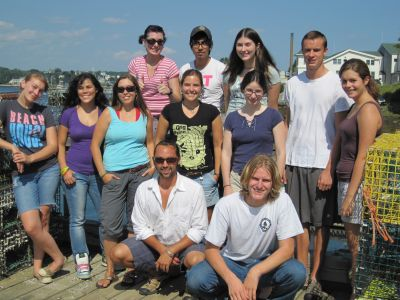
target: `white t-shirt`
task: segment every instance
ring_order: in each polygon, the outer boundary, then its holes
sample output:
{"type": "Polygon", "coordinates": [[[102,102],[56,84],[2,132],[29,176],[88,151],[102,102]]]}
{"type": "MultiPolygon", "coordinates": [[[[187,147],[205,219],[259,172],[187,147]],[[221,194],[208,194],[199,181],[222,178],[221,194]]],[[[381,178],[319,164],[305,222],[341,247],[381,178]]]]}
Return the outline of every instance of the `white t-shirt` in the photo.
{"type": "Polygon", "coordinates": [[[278,247],[278,240],[288,239],[297,235],[303,233],[303,229],[290,197],[283,191],[276,200],[268,202],[260,207],[252,207],[247,204],[239,193],[234,193],[219,200],[215,206],[210,224],[205,239],[214,245],[221,247],[227,239],[226,245],[221,252],[222,255],[236,261],[243,261],[247,263],[251,263],[256,259],[263,259],[275,251],[278,247]]]}
{"type": "Polygon", "coordinates": [[[312,168],[319,168],[324,169],[328,161],[333,144],[335,135],[335,113],[348,110],[352,101],[345,93],[342,88],[338,75],[330,71],[318,79],[312,80],[308,79],[305,72],[293,77],[287,82],[285,90],[285,100],[290,109],[290,119],[288,135],[286,145],[286,164],[294,166],[312,168]]]}
{"type": "MultiPolygon", "coordinates": [[[[202,69],[198,69],[202,73],[203,77],[204,91],[202,98],[202,102],[214,105],[216,107],[220,110],[223,103],[223,76],[222,74],[226,66],[221,62],[213,58],[211,58],[208,64],[202,69]]],[[[193,60],[191,63],[187,63],[180,68],[180,77],[181,79],[184,72],[189,69],[197,69],[193,60]]]]}

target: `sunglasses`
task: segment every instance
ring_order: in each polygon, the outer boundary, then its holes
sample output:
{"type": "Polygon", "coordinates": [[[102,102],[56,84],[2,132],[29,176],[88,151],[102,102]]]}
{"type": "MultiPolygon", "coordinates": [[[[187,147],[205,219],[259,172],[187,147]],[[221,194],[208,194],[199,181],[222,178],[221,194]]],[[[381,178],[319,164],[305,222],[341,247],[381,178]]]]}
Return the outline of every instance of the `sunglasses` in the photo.
{"type": "Polygon", "coordinates": [[[125,91],[125,90],[129,93],[137,91],[135,90],[137,89],[133,86],[130,86],[126,87],[117,87],[117,92],[120,93],[124,93],[125,91]]]}
{"type": "Polygon", "coordinates": [[[178,158],[176,157],[170,157],[166,158],[158,157],[154,157],[154,162],[158,164],[163,164],[165,161],[169,164],[173,164],[177,162],[178,160],[178,158]]]}
{"type": "Polygon", "coordinates": [[[146,42],[150,45],[152,46],[156,44],[156,42],[159,46],[163,46],[165,41],[161,39],[160,40],[152,39],[146,39],[146,42]]]}

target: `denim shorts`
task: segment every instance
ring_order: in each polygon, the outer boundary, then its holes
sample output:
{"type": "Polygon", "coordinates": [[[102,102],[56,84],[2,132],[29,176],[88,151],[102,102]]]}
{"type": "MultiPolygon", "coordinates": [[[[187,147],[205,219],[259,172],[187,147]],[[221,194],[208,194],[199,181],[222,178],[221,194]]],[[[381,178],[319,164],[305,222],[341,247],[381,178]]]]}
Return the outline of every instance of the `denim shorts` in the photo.
{"type": "Polygon", "coordinates": [[[31,210],[38,210],[42,206],[56,206],[55,195],[59,185],[60,179],[60,172],[59,165],[56,164],[46,169],[41,171],[26,174],[22,174],[13,176],[13,189],[18,210],[19,215],[31,210]]]}
{"type": "MultiPolygon", "coordinates": [[[[354,198],[352,215],[348,216],[341,216],[342,221],[346,223],[357,224],[362,224],[362,196],[363,198],[362,189],[362,185],[360,185],[354,198]]],[[[339,213],[342,206],[342,204],[346,196],[349,184],[349,182],[339,181],[338,184],[338,207],[339,213]]]]}
{"type": "Polygon", "coordinates": [[[209,173],[206,173],[201,176],[192,179],[201,185],[203,188],[207,205],[207,207],[211,207],[215,205],[219,199],[218,184],[218,180],[217,182],[214,178],[214,171],[210,171],[209,173]]]}

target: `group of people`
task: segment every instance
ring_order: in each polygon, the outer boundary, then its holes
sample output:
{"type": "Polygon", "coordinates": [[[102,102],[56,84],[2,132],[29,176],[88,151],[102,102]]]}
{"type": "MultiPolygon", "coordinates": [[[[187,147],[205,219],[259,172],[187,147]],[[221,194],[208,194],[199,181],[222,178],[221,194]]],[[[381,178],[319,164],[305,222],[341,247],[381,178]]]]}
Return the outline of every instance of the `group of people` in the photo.
{"type": "Polygon", "coordinates": [[[128,268],[121,282],[126,285],[134,284],[140,272],[150,278],[138,291],[144,295],[156,293],[166,275],[186,271],[187,289],[193,296],[211,298],[227,294],[233,299],[255,299],[262,288],[270,287],[270,299],[293,299],[299,289],[304,288],[309,293],[323,293],[317,279],[329,235],[329,227],[334,221],[337,198],[339,212],[344,222],[354,269],[361,221],[362,178],[367,150],[382,129],[382,119],[377,101],[377,88],[365,63],[357,59],[346,60],[337,76],[322,64],[327,51],[327,39],[320,31],[310,31],[304,36],[301,45],[307,70],[287,81],[284,93],[287,114],[284,119],[278,109],[278,99],[281,89],[279,74],[273,59],[256,31],[248,27],[238,31],[227,66],[210,56],[213,45],[212,33],[206,26],[197,26],[191,31],[189,43],[195,59],[178,69],[175,62],[161,54],[167,38],[162,27],[151,24],[139,38],[147,54],[132,59],[128,66],[128,74],[119,77],[114,85],[110,104],[98,80],[91,73],[83,73],[72,79],[67,92],[58,130],[50,109],[35,102],[48,87],[46,79],[39,73],[29,74],[21,83],[21,93],[16,101],[0,101],[0,121],[5,130],[6,139],[0,139],[0,147],[11,151],[14,163],[13,186],[20,219],[34,246],[34,276],[43,283],[50,283],[54,274],[62,268],[65,259],[48,230],[50,212],[60,178],[68,203],[71,247],[78,277],[85,280],[91,277],[90,256],[84,230],[86,202],[90,199],[100,219],[99,238],[104,251],[106,269],[105,276],[97,282],[97,287],[106,288],[117,279],[115,265],[128,268]],[[310,225],[315,227],[313,266],[307,280],[310,225]],[[42,267],[45,252],[54,260],[46,268],[42,267]]]}

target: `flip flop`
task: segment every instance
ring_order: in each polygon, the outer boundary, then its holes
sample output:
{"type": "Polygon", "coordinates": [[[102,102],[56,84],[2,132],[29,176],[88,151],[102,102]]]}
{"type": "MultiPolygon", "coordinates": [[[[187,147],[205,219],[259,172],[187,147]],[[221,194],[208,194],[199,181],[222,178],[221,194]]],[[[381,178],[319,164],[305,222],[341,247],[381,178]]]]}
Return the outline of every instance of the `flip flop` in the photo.
{"type": "Polygon", "coordinates": [[[114,282],[118,280],[118,276],[117,275],[113,275],[111,276],[106,276],[105,278],[101,279],[96,283],[96,287],[100,289],[103,288],[107,288],[114,282]],[[104,286],[104,282],[106,283],[104,286]]]}

